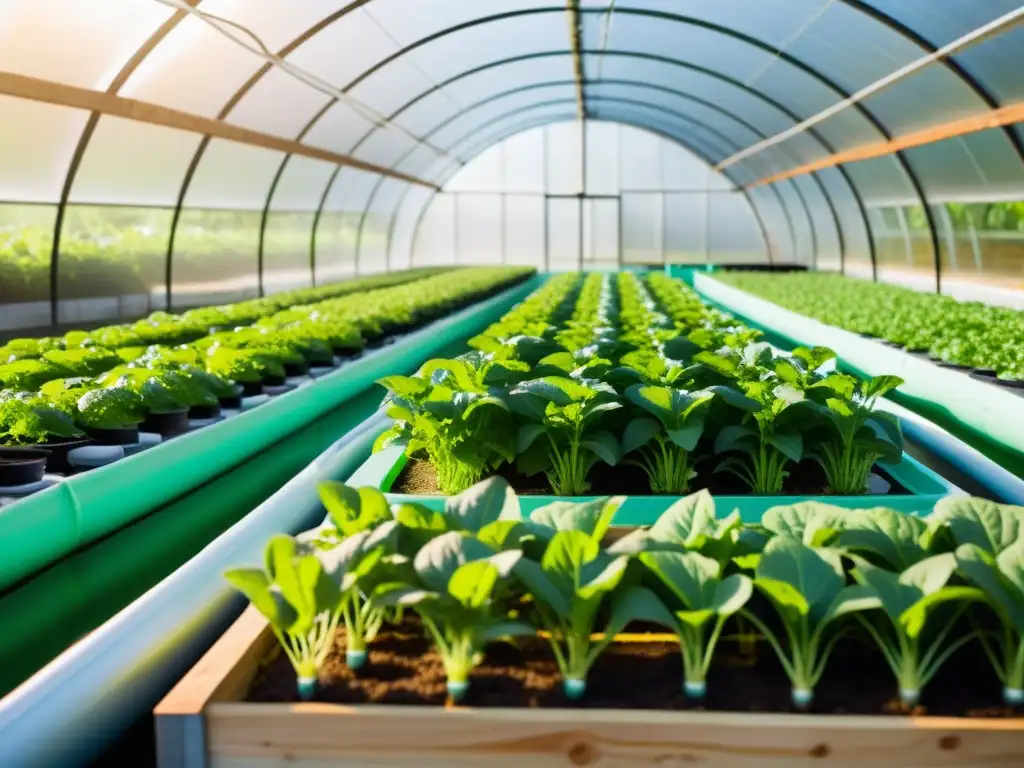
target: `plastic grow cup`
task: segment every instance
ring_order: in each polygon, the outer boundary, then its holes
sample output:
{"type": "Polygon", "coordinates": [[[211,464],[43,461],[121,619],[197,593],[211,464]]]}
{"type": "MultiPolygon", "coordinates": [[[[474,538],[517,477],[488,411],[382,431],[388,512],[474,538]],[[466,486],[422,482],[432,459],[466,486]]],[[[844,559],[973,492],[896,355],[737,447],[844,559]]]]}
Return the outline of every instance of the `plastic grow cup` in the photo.
{"type": "Polygon", "coordinates": [[[317,687],[317,677],[299,676],[297,679],[297,690],[299,698],[303,701],[308,701],[312,699],[317,687]]]}
{"type": "Polygon", "coordinates": [[[348,650],[346,653],[346,663],[349,668],[354,670],[362,667],[366,661],[367,653],[365,650],[348,650]]]}
{"type": "Polygon", "coordinates": [[[1017,706],[1024,703],[1024,689],[1019,688],[1005,687],[1003,693],[1005,703],[1009,706],[1017,706]]]}
{"type": "Polygon", "coordinates": [[[813,691],[808,689],[794,688],[792,690],[792,699],[794,706],[801,710],[807,709],[810,705],[813,699],[813,691]]]}
{"type": "Polygon", "coordinates": [[[469,681],[453,681],[449,680],[447,683],[447,690],[449,698],[453,702],[459,702],[464,698],[469,688],[469,681]]]}
{"type": "Polygon", "coordinates": [[[568,678],[563,681],[563,687],[566,697],[571,700],[579,700],[584,695],[586,688],[586,679],[568,678]]]}
{"type": "Polygon", "coordinates": [[[13,487],[37,483],[42,480],[50,454],[44,450],[21,448],[1,448],[0,453],[0,486],[7,487],[13,487]]]}
{"type": "Polygon", "coordinates": [[[692,682],[688,681],[684,683],[684,691],[687,696],[696,699],[703,699],[706,693],[706,682],[692,682]]]}
{"type": "Polygon", "coordinates": [[[899,693],[901,702],[906,706],[912,707],[917,705],[920,699],[920,690],[918,689],[900,688],[899,693]]]}

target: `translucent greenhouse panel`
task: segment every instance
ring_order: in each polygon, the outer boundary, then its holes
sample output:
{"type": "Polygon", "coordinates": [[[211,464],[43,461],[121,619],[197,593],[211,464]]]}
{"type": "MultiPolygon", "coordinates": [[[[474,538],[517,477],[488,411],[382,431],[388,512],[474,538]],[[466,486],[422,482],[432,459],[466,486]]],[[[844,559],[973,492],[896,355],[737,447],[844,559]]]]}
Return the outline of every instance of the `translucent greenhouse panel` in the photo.
{"type": "Polygon", "coordinates": [[[765,187],[755,187],[748,191],[750,205],[755,209],[765,230],[765,234],[768,239],[769,261],[778,263],[791,264],[795,263],[792,223],[787,210],[778,197],[765,187]]]}
{"type": "Polygon", "coordinates": [[[666,142],[662,149],[662,181],[665,189],[678,191],[701,190],[710,190],[723,191],[731,189],[733,185],[724,175],[716,171],[699,158],[681,146],[666,142]]]}
{"type": "Polygon", "coordinates": [[[373,124],[369,118],[345,102],[337,102],[314,124],[304,138],[303,143],[344,154],[349,154],[373,131],[373,124]]]}
{"type": "Polygon", "coordinates": [[[357,271],[357,254],[360,226],[371,195],[378,179],[375,175],[344,166],[335,177],[325,200],[318,240],[316,261],[317,267],[317,284],[328,282],[331,275],[350,275],[357,271]],[[321,245],[320,232],[331,223],[336,224],[328,229],[325,240],[321,245]],[[328,221],[322,221],[329,213],[336,214],[328,217],[328,221]]]}
{"type": "Polygon", "coordinates": [[[826,271],[836,271],[840,269],[841,252],[838,233],[833,215],[830,201],[811,175],[792,178],[792,183],[800,190],[809,212],[816,250],[813,254],[812,266],[816,269],[826,271]]]}
{"type": "Polygon", "coordinates": [[[852,189],[838,169],[829,167],[816,174],[828,191],[843,233],[845,252],[842,268],[845,273],[856,276],[871,278],[872,274],[869,233],[866,222],[862,216],[852,189]]]}
{"type": "Polygon", "coordinates": [[[948,203],[932,205],[933,215],[938,225],[941,260],[941,291],[963,301],[977,301],[1024,310],[1024,201],[1000,201],[969,203],[948,203]]]}
{"type": "Polygon", "coordinates": [[[412,261],[412,253],[416,232],[416,228],[427,206],[433,197],[434,193],[430,188],[410,184],[406,189],[397,213],[393,236],[390,244],[389,261],[392,271],[410,268],[412,261]]]}
{"type": "Polygon", "coordinates": [[[488,148],[465,164],[462,168],[451,177],[444,187],[449,191],[499,191],[504,188],[505,164],[504,144],[497,144],[488,148]]]}
{"type": "Polygon", "coordinates": [[[284,153],[213,138],[198,165],[185,198],[184,205],[191,208],[249,209],[262,210],[266,202],[271,183],[284,157],[284,153]]]}
{"type": "Polygon", "coordinates": [[[504,229],[505,225],[501,196],[497,194],[487,194],[460,192],[455,197],[456,234],[455,261],[460,264],[494,264],[503,262],[504,229]]]}
{"type": "Polygon", "coordinates": [[[56,207],[52,205],[0,203],[0,331],[22,328],[42,327],[51,324],[50,288],[50,266],[56,207]]]}
{"type": "Polygon", "coordinates": [[[543,195],[523,194],[511,194],[503,197],[505,222],[504,237],[505,263],[531,265],[543,270],[546,266],[545,257],[546,204],[543,195]]]}
{"type": "Polygon", "coordinates": [[[24,75],[105,91],[117,73],[153,32],[172,15],[173,10],[157,3],[131,0],[5,0],[0,9],[0,69],[24,75]]]}
{"type": "Polygon", "coordinates": [[[414,266],[453,264],[456,240],[456,209],[455,196],[441,193],[436,195],[430,203],[416,232],[412,260],[414,266]]]}
{"type": "Polygon", "coordinates": [[[358,159],[384,167],[393,167],[399,161],[410,154],[419,144],[418,140],[394,127],[386,127],[377,129],[367,136],[366,140],[361,142],[358,148],[353,151],[352,155],[358,159]]]}
{"type": "Polygon", "coordinates": [[[984,131],[908,149],[905,153],[908,161],[920,180],[929,201],[969,201],[1024,198],[1024,165],[999,128],[984,131]]]}
{"type": "Polygon", "coordinates": [[[577,122],[553,124],[547,127],[545,140],[546,180],[546,191],[551,194],[575,194],[580,191],[582,182],[582,153],[580,124],[577,122]]]}
{"type": "Polygon", "coordinates": [[[894,156],[886,156],[844,165],[846,172],[860,193],[867,207],[888,207],[896,205],[905,205],[920,204],[920,200],[906,174],[894,156]]]}
{"type": "Polygon", "coordinates": [[[664,260],[664,226],[663,197],[661,193],[622,193],[621,201],[622,261],[627,264],[662,264],[664,260]]]}
{"type": "Polygon", "coordinates": [[[654,134],[628,126],[623,126],[619,136],[618,164],[620,171],[620,184],[622,189],[644,191],[657,190],[662,188],[662,147],[664,140],[654,134]]]}
{"type": "Polygon", "coordinates": [[[367,213],[363,223],[358,253],[358,273],[375,273],[387,271],[391,268],[388,262],[391,236],[395,215],[402,196],[409,186],[407,183],[392,179],[377,177],[373,194],[367,204],[367,213]]]}
{"type": "Polygon", "coordinates": [[[544,159],[545,127],[528,130],[513,136],[503,142],[504,160],[504,189],[509,192],[536,193],[545,191],[545,170],[544,159]]]}
{"type": "Polygon", "coordinates": [[[255,130],[291,139],[297,137],[311,118],[330,100],[330,96],[298,80],[293,76],[277,67],[271,67],[237,104],[226,118],[227,122],[255,130]]]}
{"type": "Polygon", "coordinates": [[[470,21],[484,15],[493,15],[550,6],[542,0],[488,0],[485,14],[481,10],[481,5],[460,0],[418,0],[413,6],[406,0],[374,0],[368,9],[374,19],[388,30],[403,46],[430,35],[470,21]]]}
{"type": "Polygon", "coordinates": [[[166,307],[166,273],[168,246],[173,210],[169,208],[75,205],[69,204],[65,210],[58,256],[58,323],[73,324],[137,317],[166,307]]]}
{"type": "Polygon", "coordinates": [[[197,134],[104,115],[99,121],[77,172],[68,200],[80,203],[115,204],[130,202],[137,205],[176,206],[185,173],[202,138],[197,134]]]}
{"type": "Polygon", "coordinates": [[[547,238],[547,248],[546,252],[548,268],[553,271],[574,271],[580,268],[582,261],[582,241],[580,200],[576,198],[548,198],[546,216],[547,238]]]}
{"type": "MultiPolygon", "coordinates": [[[[573,82],[573,57],[567,54],[515,60],[491,65],[477,71],[467,68],[468,73],[445,85],[443,89],[419,101],[403,114],[403,123],[408,119],[408,124],[419,126],[437,119],[438,114],[449,111],[453,102],[462,105],[477,103],[498,93],[533,84],[556,82],[573,82]]],[[[499,61],[514,57],[503,53],[499,61]]]]}
{"type": "MultiPolygon", "coordinates": [[[[784,263],[810,265],[815,247],[815,237],[807,208],[795,190],[792,180],[788,180],[771,185],[788,216],[786,225],[791,228],[792,240],[792,251],[783,254],[780,260],[784,263]]],[[[759,201],[768,197],[759,194],[754,197],[759,201]]],[[[766,191],[766,188],[757,188],[766,191]]]]}
{"type": "Polygon", "coordinates": [[[383,115],[390,115],[405,106],[412,98],[432,88],[434,84],[406,55],[388,63],[367,76],[347,91],[352,98],[383,115]]]}
{"type": "Polygon", "coordinates": [[[620,176],[619,155],[620,126],[613,123],[586,121],[586,193],[594,195],[617,195],[620,190],[619,180],[620,176]]]}
{"type": "Polygon", "coordinates": [[[259,210],[216,210],[191,208],[182,210],[176,231],[172,259],[172,307],[179,308],[242,300],[256,296],[259,288],[258,265],[258,242],[262,215],[259,210]]]}
{"type": "Polygon", "coordinates": [[[708,244],[712,263],[721,264],[739,264],[760,263],[768,261],[768,253],[762,232],[753,213],[750,202],[739,192],[710,194],[708,198],[709,211],[708,244]]]}
{"type": "MultiPolygon", "coordinates": [[[[189,15],[163,39],[144,60],[121,90],[122,95],[209,117],[215,117],[244,83],[265,63],[264,59],[249,51],[202,20],[189,15]]],[[[204,0],[200,8],[204,12],[222,17],[251,30],[272,51],[276,52],[334,9],[337,4],[328,0],[310,0],[300,3],[282,3],[277,0],[204,0]]],[[[250,46],[254,43],[243,35],[250,46]]]]}
{"type": "Polygon", "coordinates": [[[337,167],[331,163],[293,155],[288,157],[270,202],[270,208],[275,211],[295,211],[312,212],[316,210],[329,182],[337,167]]]}
{"type": "Polygon", "coordinates": [[[34,202],[58,202],[74,149],[88,118],[87,112],[0,95],[0,157],[0,200],[34,202]]]}
{"type": "Polygon", "coordinates": [[[312,286],[313,280],[310,258],[310,242],[314,212],[285,211],[269,211],[266,221],[263,244],[263,290],[265,295],[295,288],[312,286]]]}
{"type": "Polygon", "coordinates": [[[318,222],[316,236],[315,281],[318,286],[337,281],[355,274],[355,264],[354,255],[361,217],[361,213],[344,211],[323,211],[318,222]]]}
{"type": "Polygon", "coordinates": [[[709,194],[702,192],[685,192],[683,193],[665,193],[663,198],[664,216],[664,247],[666,263],[681,264],[702,264],[709,261],[708,236],[708,200],[709,194]]]}
{"type": "Polygon", "coordinates": [[[616,198],[587,198],[583,199],[583,262],[585,268],[616,268],[619,262],[621,238],[620,233],[620,200],[616,198]]]}

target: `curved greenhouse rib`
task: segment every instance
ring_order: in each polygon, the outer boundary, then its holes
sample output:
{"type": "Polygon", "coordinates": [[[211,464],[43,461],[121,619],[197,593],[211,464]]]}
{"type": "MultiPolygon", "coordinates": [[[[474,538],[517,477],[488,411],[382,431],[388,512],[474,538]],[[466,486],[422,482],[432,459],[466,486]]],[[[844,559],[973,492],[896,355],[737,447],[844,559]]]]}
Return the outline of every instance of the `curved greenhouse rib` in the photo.
{"type": "MultiPolygon", "coordinates": [[[[101,115],[99,111],[92,111],[83,129],[71,158],[62,187],[55,218],[51,249],[50,278],[51,325],[57,326],[59,317],[59,253],[64,218],[69,196],[86,150],[98,125],[101,115]]],[[[106,93],[116,95],[152,51],[188,14],[182,10],[177,10],[154,31],[120,69],[108,85],[106,93]]],[[[199,5],[203,0],[183,0],[193,7],[199,5]]]]}
{"type": "MultiPolygon", "coordinates": [[[[592,101],[638,106],[666,114],[672,118],[706,130],[728,146],[739,146],[728,137],[691,116],[648,102],[628,99],[593,97],[592,101]]],[[[632,117],[631,119],[617,118],[619,122],[635,124],[672,141],[688,150],[709,166],[713,166],[713,161],[704,149],[699,149],[680,136],[667,133],[663,128],[659,130],[632,117]]],[[[459,138],[452,145],[458,145],[474,132],[484,130],[491,125],[502,122],[511,114],[516,114],[531,110],[568,103],[565,99],[556,99],[538,103],[502,114],[470,129],[470,133],[459,138]]],[[[384,181],[379,179],[368,199],[361,218],[357,237],[356,262],[358,266],[366,217],[384,181]]],[[[770,189],[775,196],[785,219],[791,242],[795,243],[795,235],[789,209],[776,189],[770,189]]],[[[768,248],[767,230],[756,205],[744,190],[736,189],[743,192],[757,220],[768,248]]],[[[493,100],[485,100],[451,116],[433,129],[429,135],[439,131],[475,107],[493,100]]],[[[811,221],[809,210],[805,209],[806,218],[811,221]]],[[[401,207],[400,199],[394,212],[401,207]]],[[[769,246],[769,261],[771,256],[769,246]]]]}

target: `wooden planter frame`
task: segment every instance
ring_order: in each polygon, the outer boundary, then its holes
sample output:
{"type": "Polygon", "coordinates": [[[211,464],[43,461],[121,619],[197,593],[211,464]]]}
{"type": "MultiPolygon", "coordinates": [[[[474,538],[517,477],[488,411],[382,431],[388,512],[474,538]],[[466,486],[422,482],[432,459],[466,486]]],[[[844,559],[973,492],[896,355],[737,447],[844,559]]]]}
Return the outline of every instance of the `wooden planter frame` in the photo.
{"type": "Polygon", "coordinates": [[[249,704],[243,700],[260,665],[277,641],[263,617],[251,606],[155,709],[158,768],[268,768],[282,765],[323,768],[329,765],[500,768],[679,766],[790,768],[806,765],[867,768],[937,768],[941,766],[1024,766],[1024,720],[923,717],[677,712],[596,709],[454,708],[386,705],[284,704],[249,704]]]}

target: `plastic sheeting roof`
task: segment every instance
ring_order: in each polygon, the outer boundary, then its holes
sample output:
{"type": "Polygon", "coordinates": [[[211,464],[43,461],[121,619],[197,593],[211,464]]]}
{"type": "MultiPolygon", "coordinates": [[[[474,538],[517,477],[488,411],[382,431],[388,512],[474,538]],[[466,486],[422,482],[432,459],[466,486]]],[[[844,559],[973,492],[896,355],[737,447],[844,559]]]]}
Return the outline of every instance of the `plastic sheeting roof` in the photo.
{"type": "MultiPolygon", "coordinates": [[[[250,30],[276,55],[342,90],[346,99],[333,98],[268,63],[194,16],[151,0],[5,0],[0,10],[0,70],[124,96],[312,145],[441,184],[476,152],[516,131],[576,115],[575,53],[566,4],[533,0],[300,0],[190,0],[189,5],[250,30]]],[[[578,10],[584,106],[587,116],[629,123],[672,138],[713,164],[820,111],[917,58],[1020,6],[1015,0],[618,0],[609,18],[609,0],[580,0],[578,10]]],[[[316,211],[340,207],[364,206],[399,205],[406,195],[379,192],[402,187],[326,162],[106,115],[1,96],[0,156],[5,159],[0,199],[16,200],[316,211]]],[[[1024,28],[1018,26],[925,69],[793,138],[731,166],[724,173],[740,185],[843,149],[972,114],[1024,98],[1024,28]]],[[[888,203],[920,204],[928,200],[1024,197],[1024,127],[1017,124],[855,165],[812,176],[813,183],[786,181],[770,187],[790,217],[814,193],[833,208],[888,203]]]]}

